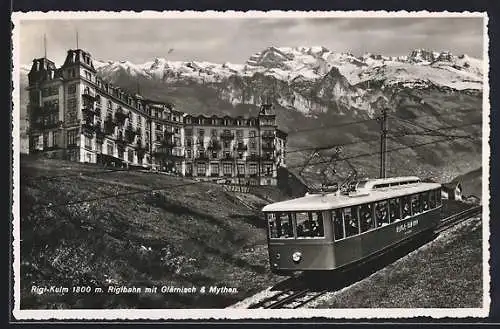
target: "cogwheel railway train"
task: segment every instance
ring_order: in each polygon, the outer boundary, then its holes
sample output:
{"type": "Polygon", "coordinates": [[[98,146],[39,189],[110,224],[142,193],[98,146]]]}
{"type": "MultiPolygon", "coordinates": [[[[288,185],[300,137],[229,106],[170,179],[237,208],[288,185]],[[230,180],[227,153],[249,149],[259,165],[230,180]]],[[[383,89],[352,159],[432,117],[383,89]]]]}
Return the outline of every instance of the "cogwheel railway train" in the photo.
{"type": "Polygon", "coordinates": [[[352,183],[350,189],[328,193],[308,193],[303,197],[267,205],[262,209],[268,225],[268,246],[271,271],[281,275],[291,275],[297,271],[307,271],[312,272],[334,270],[354,264],[381,253],[391,247],[402,244],[416,237],[428,233],[433,233],[440,221],[441,195],[441,185],[437,183],[423,182],[417,177],[397,177],[391,178],[362,180],[352,183]]]}

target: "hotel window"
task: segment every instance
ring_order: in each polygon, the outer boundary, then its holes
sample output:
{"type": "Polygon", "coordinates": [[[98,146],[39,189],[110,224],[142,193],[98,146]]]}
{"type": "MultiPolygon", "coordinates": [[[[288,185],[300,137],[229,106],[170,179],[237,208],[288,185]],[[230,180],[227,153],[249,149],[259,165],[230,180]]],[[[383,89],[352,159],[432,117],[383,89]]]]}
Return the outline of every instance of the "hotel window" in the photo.
{"type": "Polygon", "coordinates": [[[174,140],[175,146],[179,147],[180,145],[181,147],[181,139],[179,137],[175,137],[174,140]]]}
{"type": "Polygon", "coordinates": [[[218,153],[215,151],[212,152],[212,157],[213,159],[217,159],[218,153]]]}
{"type": "Polygon", "coordinates": [[[48,97],[49,95],[49,88],[43,88],[42,91],[42,97],[48,97]]]}
{"type": "Polygon", "coordinates": [[[249,173],[250,175],[254,175],[258,173],[257,169],[257,165],[255,164],[249,164],[249,173]]]}
{"type": "Polygon", "coordinates": [[[43,147],[45,148],[49,147],[49,135],[48,133],[44,133],[43,136],[43,147]]]}
{"type": "Polygon", "coordinates": [[[256,132],[254,130],[250,130],[252,131],[249,131],[249,137],[256,137],[256,132]]]}
{"type": "Polygon", "coordinates": [[[186,147],[190,147],[188,148],[192,147],[192,140],[191,138],[187,138],[186,141],[186,147]]]}
{"type": "Polygon", "coordinates": [[[233,165],[230,163],[223,163],[223,174],[226,175],[232,175],[232,173],[233,165]]]}
{"type": "Polygon", "coordinates": [[[217,130],[215,129],[211,129],[211,135],[212,137],[216,137],[217,135],[217,130]]]}
{"type": "Polygon", "coordinates": [[[133,163],[133,158],[134,160],[133,152],[135,152],[131,149],[130,148],[127,152],[128,160],[129,163],[133,163]]]}
{"type": "Polygon", "coordinates": [[[60,135],[60,133],[56,131],[54,131],[53,134],[53,147],[58,147],[60,135]]]}
{"type": "Polygon", "coordinates": [[[245,165],[243,164],[237,164],[237,173],[240,175],[244,175],[245,173],[245,165]]]}
{"type": "Polygon", "coordinates": [[[243,159],[243,152],[238,152],[238,157],[239,159],[243,159]]]}
{"type": "Polygon", "coordinates": [[[107,142],[107,155],[113,156],[114,154],[114,144],[111,142],[107,142]]]}
{"type": "Polygon", "coordinates": [[[264,167],[264,174],[267,176],[272,176],[273,172],[273,166],[270,164],[265,164],[264,167]]]}
{"type": "Polygon", "coordinates": [[[85,136],[85,147],[89,149],[92,149],[92,139],[87,136],[85,136]]]}
{"type": "Polygon", "coordinates": [[[92,77],[91,73],[87,71],[85,71],[85,77],[86,79],[91,81],[92,77]]]}
{"type": "Polygon", "coordinates": [[[70,130],[68,131],[67,132],[67,145],[70,146],[75,146],[77,143],[77,135],[78,131],[76,130],[70,130]]]}
{"type": "Polygon", "coordinates": [[[244,139],[243,138],[243,131],[241,130],[236,130],[236,135],[238,140],[244,139]]]}
{"type": "Polygon", "coordinates": [[[119,147],[118,150],[118,158],[123,159],[124,159],[124,151],[123,149],[119,147]]]}
{"type": "Polygon", "coordinates": [[[68,94],[75,94],[76,92],[76,84],[72,84],[68,86],[68,94]]]}
{"type": "Polygon", "coordinates": [[[230,143],[228,141],[224,141],[223,143],[223,147],[225,148],[229,148],[230,147],[230,143]]]}
{"type": "Polygon", "coordinates": [[[199,129],[198,132],[199,136],[202,137],[205,135],[205,130],[203,129],[199,129]]]}
{"type": "Polygon", "coordinates": [[[177,127],[175,127],[174,130],[175,134],[179,134],[180,133],[180,129],[177,127]]]}
{"type": "Polygon", "coordinates": [[[188,136],[192,136],[192,129],[188,128],[190,129],[185,129],[185,135],[188,136]]]}
{"type": "Polygon", "coordinates": [[[250,143],[250,148],[252,149],[256,149],[256,141],[255,140],[251,140],[250,143]]]}
{"type": "Polygon", "coordinates": [[[96,142],[96,150],[98,153],[102,153],[102,143],[96,142]]]}
{"type": "Polygon", "coordinates": [[[211,167],[211,174],[214,175],[219,175],[219,165],[217,164],[212,164],[211,167]]]}
{"type": "Polygon", "coordinates": [[[155,129],[159,131],[162,130],[161,125],[160,124],[156,124],[155,129]]]}
{"type": "Polygon", "coordinates": [[[187,152],[187,158],[192,158],[192,151],[190,150],[185,151],[187,152]]]}
{"type": "Polygon", "coordinates": [[[112,109],[112,102],[109,100],[107,104],[107,108],[110,109],[112,109]]]}
{"type": "Polygon", "coordinates": [[[198,176],[205,176],[206,174],[206,163],[198,163],[197,166],[197,172],[198,176]]]}

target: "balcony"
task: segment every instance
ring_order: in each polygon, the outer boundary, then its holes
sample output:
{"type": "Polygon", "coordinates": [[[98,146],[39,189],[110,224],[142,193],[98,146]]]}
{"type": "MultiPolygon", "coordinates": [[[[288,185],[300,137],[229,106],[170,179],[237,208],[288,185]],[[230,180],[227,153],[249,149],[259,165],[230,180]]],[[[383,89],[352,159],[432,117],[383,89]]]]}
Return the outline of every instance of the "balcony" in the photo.
{"type": "Polygon", "coordinates": [[[90,90],[85,90],[83,94],[82,93],[82,98],[87,99],[91,101],[94,101],[96,98],[96,93],[94,91],[90,90]]]}
{"type": "Polygon", "coordinates": [[[261,158],[262,161],[275,161],[276,157],[273,155],[262,155],[261,158]]]}
{"type": "Polygon", "coordinates": [[[234,161],[235,159],[234,155],[230,153],[228,154],[223,154],[221,158],[222,161],[234,161]]]}
{"type": "Polygon", "coordinates": [[[123,111],[124,110],[120,108],[116,110],[115,115],[115,119],[118,124],[124,124],[125,120],[129,117],[128,113],[126,113],[123,111]]]}
{"type": "Polygon", "coordinates": [[[207,154],[204,152],[202,153],[198,153],[195,158],[196,161],[207,161],[209,159],[207,154]]]}
{"type": "Polygon", "coordinates": [[[160,141],[160,143],[161,147],[165,148],[170,149],[174,148],[176,146],[174,142],[173,141],[166,139],[164,139],[160,141]]]}
{"type": "Polygon", "coordinates": [[[125,131],[125,138],[128,143],[131,144],[133,143],[136,135],[136,131],[131,127],[133,126],[128,126],[125,131]]]}
{"type": "Polygon", "coordinates": [[[237,150],[240,151],[247,151],[248,148],[247,145],[242,142],[239,142],[236,147],[237,150]]]}
{"type": "Polygon", "coordinates": [[[41,121],[43,122],[32,122],[30,126],[32,130],[33,129],[40,130],[51,129],[61,127],[63,122],[62,121],[52,122],[45,122],[41,121]]]}
{"type": "Polygon", "coordinates": [[[229,131],[225,131],[220,134],[222,135],[220,135],[222,139],[226,140],[230,140],[234,139],[235,136],[234,133],[233,133],[229,131]]]}
{"type": "Polygon", "coordinates": [[[220,151],[222,147],[221,146],[220,142],[216,140],[211,140],[209,143],[209,145],[207,147],[208,150],[216,151],[220,151]]]}
{"type": "Polygon", "coordinates": [[[99,123],[95,125],[96,142],[99,144],[102,144],[104,139],[105,133],[102,129],[101,126],[100,121],[99,123]]]}
{"type": "Polygon", "coordinates": [[[82,108],[82,112],[84,115],[95,116],[100,116],[101,113],[99,108],[94,108],[91,106],[85,106],[82,108]]]}
{"type": "Polygon", "coordinates": [[[86,121],[83,121],[82,126],[82,132],[87,135],[92,134],[95,132],[96,127],[92,121],[90,120],[86,121]]]}
{"type": "Polygon", "coordinates": [[[266,131],[262,133],[262,139],[274,139],[275,137],[275,136],[274,132],[266,131]]]}
{"type": "Polygon", "coordinates": [[[259,161],[260,159],[258,155],[248,155],[246,158],[247,161],[259,161]]]}
{"type": "Polygon", "coordinates": [[[127,143],[124,137],[124,134],[122,132],[118,132],[116,139],[116,142],[117,146],[121,146],[123,148],[127,143]]]}
{"type": "Polygon", "coordinates": [[[116,124],[115,122],[109,119],[106,119],[104,122],[104,130],[105,134],[110,135],[111,135],[114,133],[116,124]]]}
{"type": "Polygon", "coordinates": [[[263,144],[262,145],[262,150],[274,150],[275,148],[275,144],[273,143],[265,143],[263,144]]]}

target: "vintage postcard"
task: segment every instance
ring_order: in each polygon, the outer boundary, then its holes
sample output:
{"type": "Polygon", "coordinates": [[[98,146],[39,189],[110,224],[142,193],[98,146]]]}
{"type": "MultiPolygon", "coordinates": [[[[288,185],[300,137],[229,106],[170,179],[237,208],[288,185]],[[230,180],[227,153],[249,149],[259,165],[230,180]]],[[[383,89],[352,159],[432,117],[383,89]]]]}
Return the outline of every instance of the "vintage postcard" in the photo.
{"type": "Polygon", "coordinates": [[[30,12],[13,14],[13,232],[13,317],[18,320],[311,319],[367,319],[487,317],[490,305],[489,238],[489,142],[488,18],[486,13],[375,12],[169,12],[30,12]]]}

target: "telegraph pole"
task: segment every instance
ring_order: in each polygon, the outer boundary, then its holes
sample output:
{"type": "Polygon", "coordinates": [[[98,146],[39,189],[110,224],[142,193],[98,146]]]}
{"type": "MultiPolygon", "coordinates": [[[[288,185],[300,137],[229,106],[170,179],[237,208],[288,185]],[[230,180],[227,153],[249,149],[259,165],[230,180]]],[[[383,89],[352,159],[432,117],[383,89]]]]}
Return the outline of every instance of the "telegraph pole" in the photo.
{"type": "Polygon", "coordinates": [[[386,164],[387,142],[387,108],[383,108],[382,113],[378,120],[379,120],[381,125],[381,129],[380,134],[381,134],[380,143],[380,178],[386,178],[386,164]]]}

